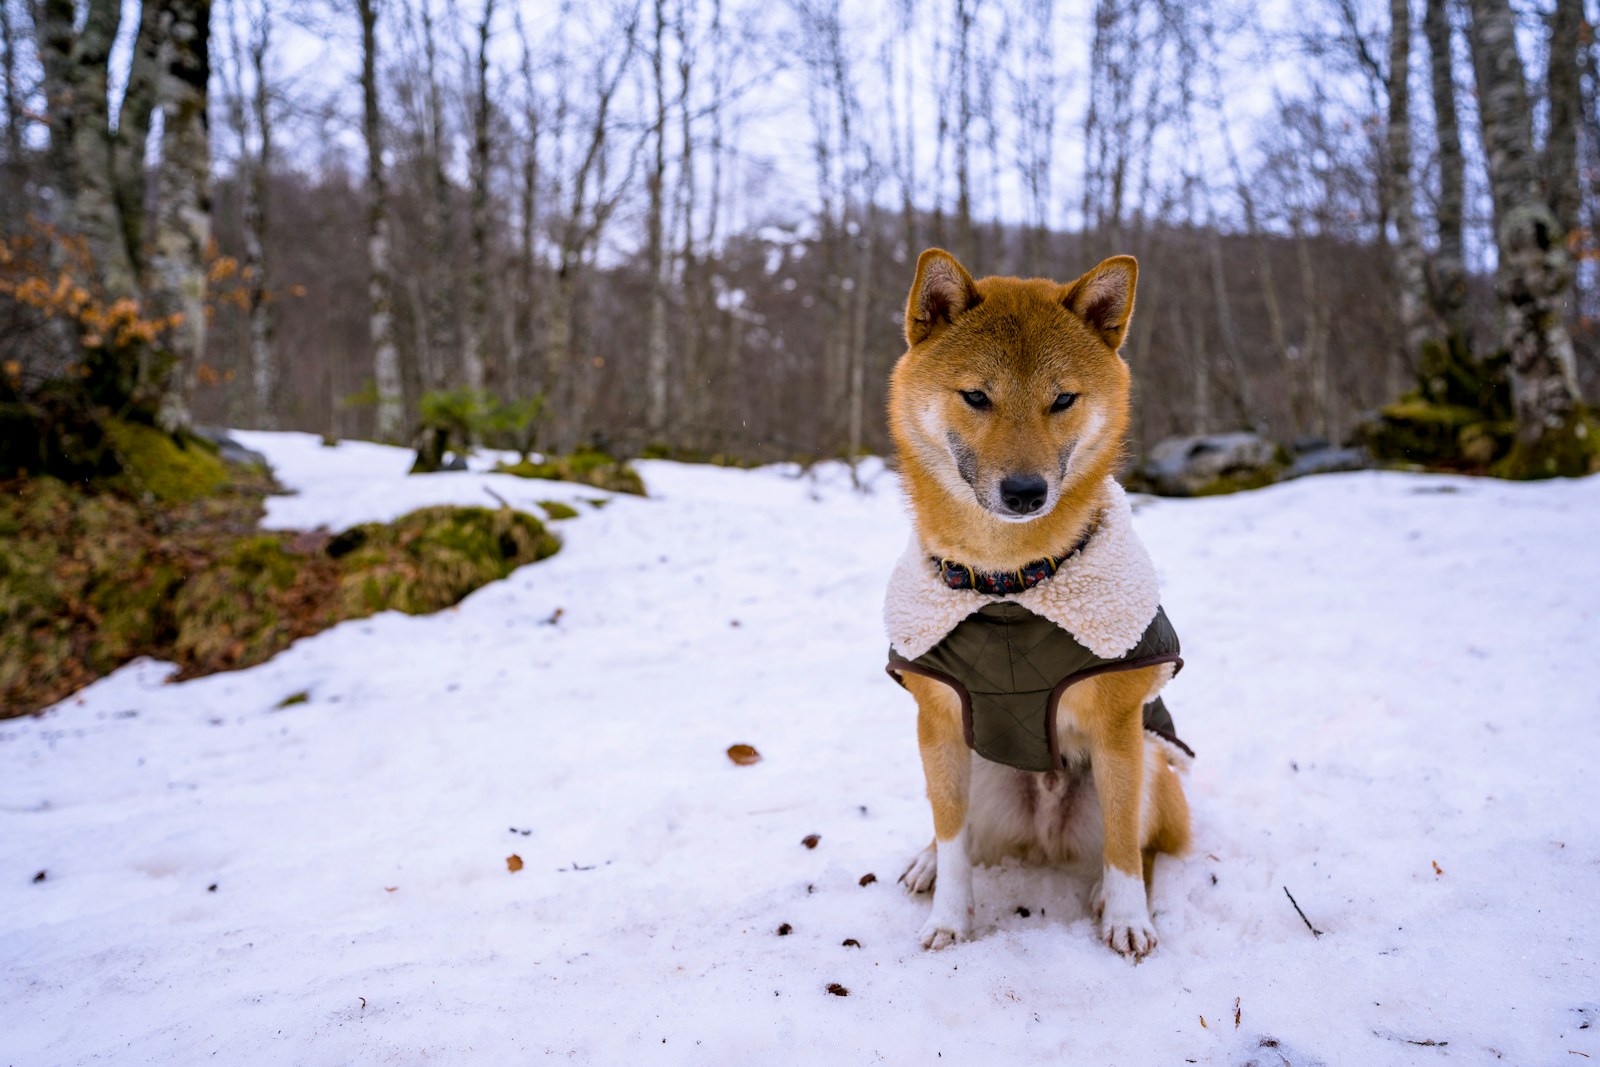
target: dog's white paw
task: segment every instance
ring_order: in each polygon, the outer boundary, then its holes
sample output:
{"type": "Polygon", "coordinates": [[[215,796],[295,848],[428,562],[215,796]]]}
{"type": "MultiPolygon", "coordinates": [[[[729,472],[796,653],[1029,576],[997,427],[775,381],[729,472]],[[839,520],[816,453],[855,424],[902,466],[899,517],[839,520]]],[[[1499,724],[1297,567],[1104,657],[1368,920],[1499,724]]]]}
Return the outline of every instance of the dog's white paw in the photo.
{"type": "Polygon", "coordinates": [[[901,876],[899,880],[910,893],[922,893],[931,890],[935,884],[937,871],[937,857],[935,845],[930,844],[915,856],[901,876]]]}
{"type": "Polygon", "coordinates": [[[1153,951],[1157,945],[1157,937],[1149,913],[1143,879],[1109,868],[1090,892],[1090,905],[1099,922],[1101,940],[1112,950],[1137,962],[1153,951]]]}
{"type": "Polygon", "coordinates": [[[935,951],[949,947],[960,941],[971,940],[971,922],[950,922],[931,916],[919,931],[919,939],[923,948],[935,951]]]}

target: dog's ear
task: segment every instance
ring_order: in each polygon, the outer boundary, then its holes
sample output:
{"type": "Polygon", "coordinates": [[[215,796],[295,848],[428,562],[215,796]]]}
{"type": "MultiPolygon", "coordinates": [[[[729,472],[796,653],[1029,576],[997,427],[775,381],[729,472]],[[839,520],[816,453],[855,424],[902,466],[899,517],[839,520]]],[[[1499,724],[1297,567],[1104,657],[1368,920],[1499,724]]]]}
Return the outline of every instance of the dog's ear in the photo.
{"type": "Polygon", "coordinates": [[[906,310],[905,331],[908,344],[914,345],[925,339],[939,324],[954,322],[959,316],[977,305],[981,300],[971,276],[953,256],[941,249],[930,248],[920,255],[906,310]]]}
{"type": "Polygon", "coordinates": [[[1133,310],[1138,267],[1134,257],[1124,255],[1106,259],[1068,286],[1063,302],[1068,309],[1078,315],[1099,334],[1113,350],[1119,350],[1124,340],[1133,310]]]}

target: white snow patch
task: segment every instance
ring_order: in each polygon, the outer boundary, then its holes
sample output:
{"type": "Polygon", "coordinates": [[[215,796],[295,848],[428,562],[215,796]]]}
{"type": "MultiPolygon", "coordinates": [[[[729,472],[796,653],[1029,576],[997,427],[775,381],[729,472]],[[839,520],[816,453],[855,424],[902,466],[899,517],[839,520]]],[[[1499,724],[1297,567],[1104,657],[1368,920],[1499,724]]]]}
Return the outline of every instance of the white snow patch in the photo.
{"type": "Polygon", "coordinates": [[[1164,579],[1164,604],[1183,638],[1187,667],[1166,692],[1180,733],[1199,753],[1186,783],[1196,823],[1193,855],[1159,862],[1151,905],[1161,947],[1137,967],[1100,944],[1082,884],[1059,872],[1006,867],[976,871],[974,941],[929,954],[916,941],[931,906],[893,878],[930,836],[910,698],[885,678],[878,603],[908,527],[893,476],[863,464],[871,494],[853,493],[843,468],[738,470],[641,463],[653,496],[592,508],[597,490],[476,473],[405,478],[409,452],[288,434],[241,434],[299,495],[272,501],[271,525],[341,527],[434,503],[578,501],[563,551],[431,618],[384,615],[335,627],[252,669],[168,685],[161,664],[133,663],[36,719],[0,721],[0,1063],[505,1063],[555,1054],[577,1063],[928,1062],[1087,1063],[1566,1063],[1600,1055],[1600,934],[1600,832],[1595,821],[1600,479],[1528,485],[1377,473],[1325,476],[1222,499],[1143,503],[1134,521],[1164,579]],[[723,754],[734,741],[756,744],[764,760],[741,768],[723,754]],[[1286,885],[1324,936],[1313,937],[1283,894],[1286,885]]]}

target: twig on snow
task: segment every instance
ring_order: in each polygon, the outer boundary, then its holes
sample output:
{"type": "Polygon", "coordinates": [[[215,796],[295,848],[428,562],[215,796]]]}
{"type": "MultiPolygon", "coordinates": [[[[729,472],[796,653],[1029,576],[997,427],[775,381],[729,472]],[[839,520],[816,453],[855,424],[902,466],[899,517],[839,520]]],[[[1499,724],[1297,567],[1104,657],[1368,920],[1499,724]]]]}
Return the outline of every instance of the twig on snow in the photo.
{"type": "Polygon", "coordinates": [[[1283,888],[1286,895],[1308,929],[1317,938],[1323,937],[1323,932],[1313,926],[1288,889],[1285,885],[1283,888]]]}
{"type": "Polygon", "coordinates": [[[511,510],[515,510],[512,506],[506,499],[491,488],[487,486],[482,486],[485,492],[498,502],[504,508],[511,510]]]}

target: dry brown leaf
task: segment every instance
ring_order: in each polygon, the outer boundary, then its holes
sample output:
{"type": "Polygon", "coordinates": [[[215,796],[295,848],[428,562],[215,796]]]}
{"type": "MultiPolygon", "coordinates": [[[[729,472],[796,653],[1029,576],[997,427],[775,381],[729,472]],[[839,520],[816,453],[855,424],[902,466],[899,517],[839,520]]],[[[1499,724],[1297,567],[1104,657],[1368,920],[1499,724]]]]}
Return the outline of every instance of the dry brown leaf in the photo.
{"type": "Polygon", "coordinates": [[[1442,876],[1443,872],[1442,869],[1436,861],[1431,861],[1432,863],[1433,869],[1436,876],[1442,876]]]}
{"type": "Polygon", "coordinates": [[[760,761],[762,757],[758,751],[751,745],[741,743],[730,746],[727,750],[728,758],[738,765],[750,765],[760,761]]]}
{"type": "Polygon", "coordinates": [[[787,936],[791,934],[793,929],[790,923],[784,922],[777,928],[776,932],[778,936],[787,936]]]}
{"type": "Polygon", "coordinates": [[[867,886],[877,881],[875,873],[867,873],[860,878],[858,884],[863,887],[867,886]]]}
{"type": "Polygon", "coordinates": [[[518,854],[513,854],[507,857],[506,862],[507,867],[510,872],[514,873],[523,869],[524,865],[523,861],[518,854]]]}
{"type": "Polygon", "coordinates": [[[820,841],[820,835],[813,833],[803,838],[801,843],[808,849],[815,849],[820,841]]]}
{"type": "Polygon", "coordinates": [[[844,997],[849,995],[849,989],[838,983],[830,983],[827,987],[827,992],[836,996],[844,997]]]}

